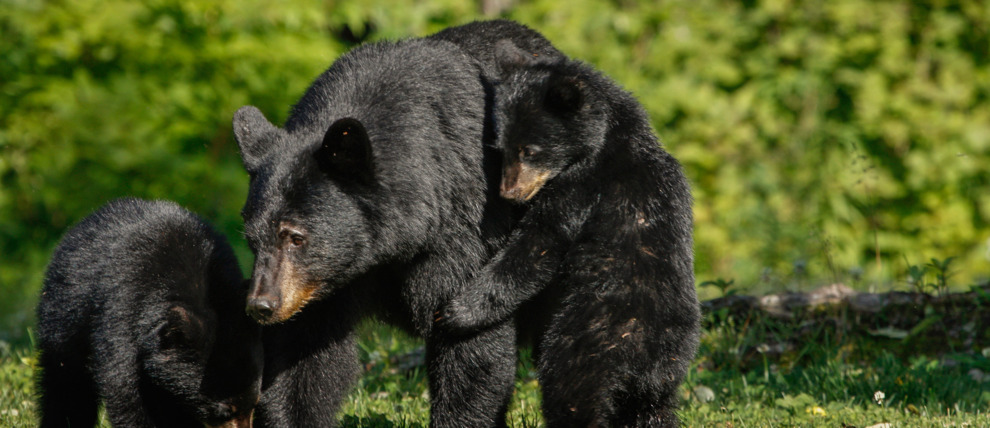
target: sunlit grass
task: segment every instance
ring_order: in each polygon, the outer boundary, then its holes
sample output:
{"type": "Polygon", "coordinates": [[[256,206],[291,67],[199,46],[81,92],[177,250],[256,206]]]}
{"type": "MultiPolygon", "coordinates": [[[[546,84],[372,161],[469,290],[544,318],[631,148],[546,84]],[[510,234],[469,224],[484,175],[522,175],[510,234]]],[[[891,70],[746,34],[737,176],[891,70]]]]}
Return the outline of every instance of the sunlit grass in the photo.
{"type": "MultiPolygon", "coordinates": [[[[914,355],[900,356],[907,350],[862,338],[827,338],[830,329],[819,325],[806,344],[777,355],[760,341],[795,333],[780,325],[758,324],[741,327],[733,321],[706,330],[701,350],[681,391],[682,403],[680,414],[686,427],[883,427],[886,422],[892,427],[990,427],[990,360],[981,353],[932,353],[930,349],[913,349],[914,355]],[[754,334],[761,329],[772,333],[754,334]]],[[[422,341],[386,326],[371,322],[361,325],[360,358],[366,371],[342,407],[341,427],[427,427],[429,423],[429,398],[423,356],[422,341]]],[[[0,355],[0,427],[28,427],[36,425],[32,380],[35,362],[28,346],[1,345],[0,355]]],[[[521,349],[516,386],[508,417],[509,426],[523,428],[544,426],[539,410],[540,392],[529,350],[521,349]]]]}

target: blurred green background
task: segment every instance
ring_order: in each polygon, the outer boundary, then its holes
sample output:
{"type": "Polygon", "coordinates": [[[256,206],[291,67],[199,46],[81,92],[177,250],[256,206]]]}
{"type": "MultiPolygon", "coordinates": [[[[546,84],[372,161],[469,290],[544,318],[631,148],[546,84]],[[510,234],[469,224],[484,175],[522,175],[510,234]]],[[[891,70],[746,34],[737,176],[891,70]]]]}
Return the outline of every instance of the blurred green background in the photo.
{"type": "Polygon", "coordinates": [[[48,257],[66,229],[106,201],[127,195],[175,200],[215,222],[232,240],[247,271],[252,259],[243,242],[239,214],[248,186],[230,130],[233,111],[253,103],[278,125],[310,82],[343,52],[362,42],[424,35],[475,19],[502,17],[518,20],[542,32],[566,54],[592,63],[634,93],[646,107],[665,146],[682,161],[695,189],[697,279],[734,279],[737,287],[753,293],[802,289],[835,281],[874,291],[911,288],[911,267],[952,258],[950,284],[959,290],[987,279],[990,271],[990,1],[751,1],[703,0],[658,2],[650,0],[450,0],[411,3],[397,0],[285,1],[80,0],[70,1],[0,0],[0,340],[24,341],[48,257]]]}

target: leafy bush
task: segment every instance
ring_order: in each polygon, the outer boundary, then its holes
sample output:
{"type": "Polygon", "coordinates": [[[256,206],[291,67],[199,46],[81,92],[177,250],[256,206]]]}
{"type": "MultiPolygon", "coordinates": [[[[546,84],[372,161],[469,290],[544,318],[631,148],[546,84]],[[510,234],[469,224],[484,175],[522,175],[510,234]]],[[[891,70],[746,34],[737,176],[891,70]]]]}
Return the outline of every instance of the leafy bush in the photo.
{"type": "MultiPolygon", "coordinates": [[[[311,80],[345,49],[326,33],[326,14],[303,3],[271,5],[265,2],[223,1],[209,2],[155,1],[143,2],[86,0],[70,2],[2,2],[0,17],[0,111],[0,254],[4,254],[0,267],[0,314],[10,317],[0,323],[19,327],[25,325],[51,251],[64,230],[110,199],[129,195],[176,200],[217,223],[238,244],[240,240],[239,208],[246,194],[247,176],[242,167],[230,131],[231,114],[242,104],[256,104],[278,121],[311,80]]],[[[249,253],[239,244],[242,265],[251,260],[249,253]]]]}

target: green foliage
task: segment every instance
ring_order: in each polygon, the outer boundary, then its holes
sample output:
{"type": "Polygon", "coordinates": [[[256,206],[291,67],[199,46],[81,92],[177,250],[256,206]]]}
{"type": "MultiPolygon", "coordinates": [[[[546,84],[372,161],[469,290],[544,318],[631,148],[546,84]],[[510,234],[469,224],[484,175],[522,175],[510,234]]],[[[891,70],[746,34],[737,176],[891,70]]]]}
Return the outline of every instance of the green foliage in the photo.
{"type": "Polygon", "coordinates": [[[309,82],[345,48],[326,32],[327,14],[300,1],[294,4],[223,0],[210,2],[160,1],[137,2],[118,1],[35,2],[0,0],[0,104],[0,272],[0,312],[5,319],[0,322],[21,337],[51,250],[66,229],[109,199],[126,196],[173,199],[214,221],[236,244],[243,264],[252,260],[240,239],[239,209],[246,195],[247,179],[230,132],[231,115],[241,104],[256,104],[278,122],[309,82]]]}
{"type": "Polygon", "coordinates": [[[927,265],[930,268],[935,272],[936,278],[934,285],[937,292],[941,295],[948,287],[948,279],[952,274],[950,271],[950,266],[955,258],[953,257],[949,257],[943,260],[939,260],[933,257],[927,265]]]}
{"type": "Polygon", "coordinates": [[[928,272],[928,266],[910,265],[907,271],[907,283],[913,287],[915,291],[924,293],[927,292],[928,284],[926,281],[926,277],[928,272]]]}
{"type": "Polygon", "coordinates": [[[718,279],[701,282],[698,286],[701,287],[711,286],[714,287],[720,291],[720,297],[727,297],[735,294],[738,290],[733,288],[735,281],[734,279],[726,280],[722,278],[716,278],[718,279]]]}
{"type": "Polygon", "coordinates": [[[948,278],[954,274],[950,271],[952,263],[956,257],[949,257],[943,260],[939,260],[933,257],[926,265],[917,265],[909,264],[906,274],[907,283],[917,292],[941,295],[948,291],[949,287],[948,278]],[[934,275],[934,280],[929,279],[930,273],[934,275]]]}

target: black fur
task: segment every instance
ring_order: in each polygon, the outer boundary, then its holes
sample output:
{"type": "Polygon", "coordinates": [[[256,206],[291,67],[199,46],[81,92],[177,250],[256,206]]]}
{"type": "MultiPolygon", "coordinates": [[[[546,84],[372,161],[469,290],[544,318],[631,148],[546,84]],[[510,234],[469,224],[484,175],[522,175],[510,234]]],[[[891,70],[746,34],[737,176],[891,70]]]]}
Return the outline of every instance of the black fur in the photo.
{"type": "Polygon", "coordinates": [[[336,424],[336,413],[358,373],[353,334],[355,321],[372,315],[426,338],[432,427],[502,427],[515,373],[515,333],[510,322],[497,323],[468,335],[451,335],[433,328],[433,316],[439,305],[455,294],[503,241],[513,222],[512,208],[497,196],[498,158],[482,147],[493,144],[491,90],[492,55],[483,49],[483,41],[509,38],[523,46],[553,47],[534,31],[504,20],[449,29],[429,38],[361,46],[342,56],[320,76],[294,107],[283,129],[272,125],[254,107],[244,107],[233,117],[234,129],[251,182],[244,212],[246,238],[256,256],[248,312],[265,325],[266,368],[257,421],[260,426],[331,426],[336,424]]]}
{"type": "Polygon", "coordinates": [[[638,101],[605,77],[578,61],[535,59],[502,41],[497,48],[504,81],[496,87],[498,134],[505,161],[502,186],[503,196],[528,202],[529,209],[505,246],[465,290],[446,307],[440,320],[452,329],[465,331],[505,321],[522,304],[535,298],[555,308],[539,343],[539,374],[543,392],[543,412],[549,427],[623,426],[676,427],[677,388],[682,381],[698,345],[700,311],[694,287],[691,198],[688,184],[677,161],[660,146],[638,101]]]}
{"type": "Polygon", "coordinates": [[[496,58],[495,44],[500,41],[505,41],[513,44],[519,52],[530,58],[539,59],[556,59],[564,57],[551,43],[538,32],[518,23],[507,20],[491,20],[489,21],[479,21],[460,26],[448,28],[429,37],[429,39],[449,41],[459,46],[470,56],[476,59],[481,67],[486,78],[492,81],[498,80],[501,74],[496,58]]]}
{"type": "Polygon", "coordinates": [[[90,427],[95,425],[100,399],[113,426],[141,427],[162,426],[250,426],[251,412],[259,396],[262,367],[260,328],[242,312],[247,290],[234,255],[225,238],[193,214],[170,202],[125,199],[111,202],[75,226],[62,238],[48,269],[38,309],[39,407],[42,427],[90,427]]]}

